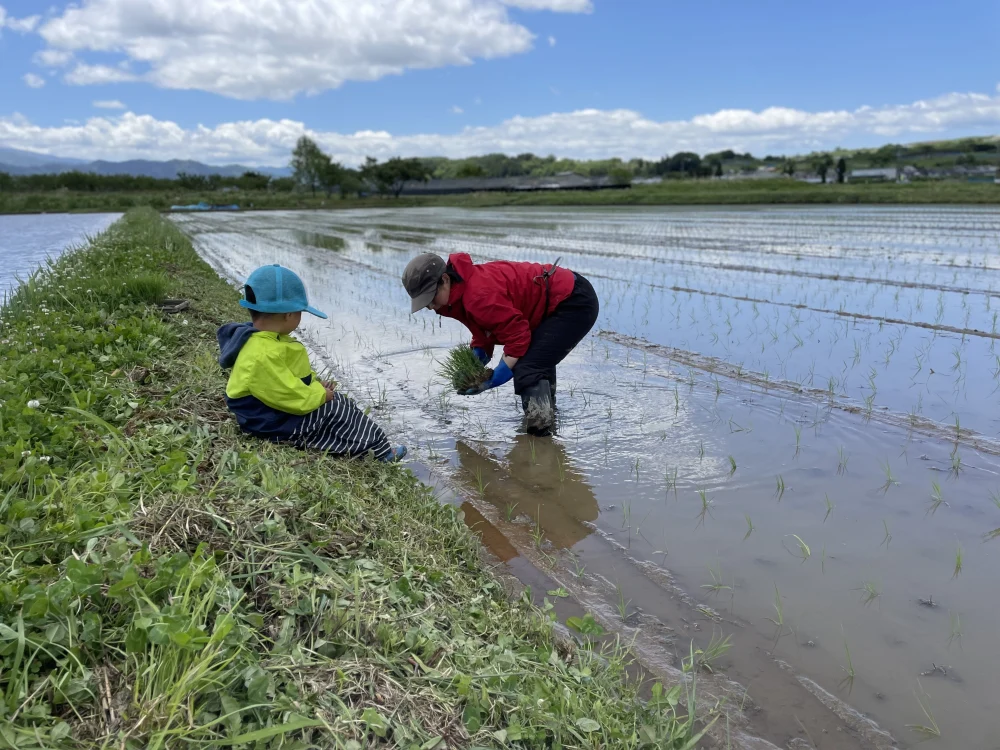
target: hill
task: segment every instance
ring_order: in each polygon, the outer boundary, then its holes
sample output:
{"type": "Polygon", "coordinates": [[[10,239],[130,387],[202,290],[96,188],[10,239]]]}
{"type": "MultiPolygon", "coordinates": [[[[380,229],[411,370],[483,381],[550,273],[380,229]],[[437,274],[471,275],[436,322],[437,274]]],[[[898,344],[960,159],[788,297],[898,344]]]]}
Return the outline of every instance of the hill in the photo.
{"type": "Polygon", "coordinates": [[[217,166],[190,160],[155,161],[151,160],[133,160],[114,162],[101,160],[91,161],[58,157],[15,149],[0,147],[0,171],[13,175],[58,174],[70,171],[77,171],[102,175],[122,175],[139,176],[173,180],[181,173],[200,176],[219,175],[226,177],[236,177],[248,171],[254,171],[276,177],[288,176],[290,172],[287,168],[251,167],[236,164],[217,166]]]}

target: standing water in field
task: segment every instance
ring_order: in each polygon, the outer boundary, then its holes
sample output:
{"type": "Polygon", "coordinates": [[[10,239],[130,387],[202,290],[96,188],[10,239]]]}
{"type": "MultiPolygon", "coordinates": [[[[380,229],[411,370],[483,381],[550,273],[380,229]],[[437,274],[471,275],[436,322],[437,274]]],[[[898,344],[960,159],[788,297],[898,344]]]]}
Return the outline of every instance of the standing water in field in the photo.
{"type": "Polygon", "coordinates": [[[316,305],[330,313],[330,321],[306,321],[305,336],[338,379],[410,445],[434,474],[460,489],[485,540],[516,572],[535,565],[553,585],[551,598],[567,598],[634,641],[644,661],[668,672],[688,656],[692,639],[706,668],[724,671],[748,690],[732,698],[762,707],[754,729],[783,745],[796,736],[818,748],[993,747],[1000,736],[1000,654],[992,643],[1000,615],[1000,342],[1000,210],[989,208],[823,208],[812,209],[396,210],[177,216],[204,258],[236,282],[260,264],[280,262],[303,276],[316,305]],[[508,387],[473,398],[458,397],[438,373],[449,349],[469,339],[461,325],[428,312],[412,315],[399,277],[411,256],[425,252],[470,252],[477,263],[493,259],[553,261],[589,277],[600,296],[602,313],[595,330],[559,368],[558,436],[550,440],[523,435],[520,404],[508,387]]]}
{"type": "Polygon", "coordinates": [[[16,215],[0,216],[0,300],[10,293],[14,287],[48,260],[56,258],[70,247],[82,243],[89,237],[104,231],[118,218],[119,214],[50,214],[46,215],[16,215]]]}

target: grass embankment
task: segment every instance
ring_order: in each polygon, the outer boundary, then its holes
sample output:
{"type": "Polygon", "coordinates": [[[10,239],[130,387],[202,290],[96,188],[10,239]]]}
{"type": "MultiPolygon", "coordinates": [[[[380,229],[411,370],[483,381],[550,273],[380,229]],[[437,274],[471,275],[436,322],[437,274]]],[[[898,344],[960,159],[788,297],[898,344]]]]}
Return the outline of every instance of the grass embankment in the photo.
{"type": "Polygon", "coordinates": [[[906,184],[812,184],[786,179],[766,180],[672,180],[656,185],[638,185],[626,190],[490,193],[444,196],[350,199],[309,194],[272,192],[196,193],[141,192],[131,193],[0,193],[0,213],[75,212],[120,211],[139,206],[147,206],[163,211],[174,205],[185,205],[204,201],[217,204],[237,203],[245,210],[442,206],[470,207],[533,206],[833,204],[1000,204],[1000,185],[949,181],[929,181],[906,184]]]}
{"type": "Polygon", "coordinates": [[[0,315],[0,748],[87,747],[142,748],[237,746],[250,748],[687,747],[692,732],[679,686],[643,704],[625,674],[622,653],[557,643],[547,615],[522,598],[512,603],[481,561],[477,543],[452,507],[440,505],[405,469],[369,462],[345,462],[260,443],[239,435],[220,398],[225,379],[217,364],[214,331],[220,321],[242,317],[235,292],[199,260],[184,236],[152,211],[130,213],[87,248],[67,255],[20,287],[0,315]],[[192,299],[193,308],[171,318],[150,305],[164,294],[192,299]]]}

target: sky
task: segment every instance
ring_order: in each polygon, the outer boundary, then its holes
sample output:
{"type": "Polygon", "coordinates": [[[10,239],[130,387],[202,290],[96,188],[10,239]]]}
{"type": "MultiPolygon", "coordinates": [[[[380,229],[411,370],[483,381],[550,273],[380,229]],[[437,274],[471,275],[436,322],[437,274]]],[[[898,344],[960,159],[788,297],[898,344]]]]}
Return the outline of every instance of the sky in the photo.
{"type": "Polygon", "coordinates": [[[47,5],[36,0],[0,0],[0,146],[81,159],[195,159],[210,164],[285,165],[296,139],[307,134],[336,159],[353,166],[368,156],[467,156],[493,152],[550,154],[572,158],[657,158],[682,150],[703,153],[729,148],[759,156],[1000,133],[1000,4],[997,0],[804,2],[797,0],[258,0],[80,0],[47,5]]]}

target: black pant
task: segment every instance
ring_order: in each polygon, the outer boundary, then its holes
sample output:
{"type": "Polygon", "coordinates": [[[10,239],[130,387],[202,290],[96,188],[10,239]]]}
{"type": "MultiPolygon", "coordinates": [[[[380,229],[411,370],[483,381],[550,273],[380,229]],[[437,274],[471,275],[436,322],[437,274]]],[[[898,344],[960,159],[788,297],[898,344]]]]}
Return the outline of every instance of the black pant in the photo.
{"type": "Polygon", "coordinates": [[[589,281],[579,274],[574,274],[576,279],[572,294],[557,306],[553,312],[534,330],[528,350],[514,366],[514,392],[518,395],[543,380],[548,380],[554,389],[556,384],[556,365],[564,359],[588,333],[596,322],[599,311],[598,297],[589,281]]]}

